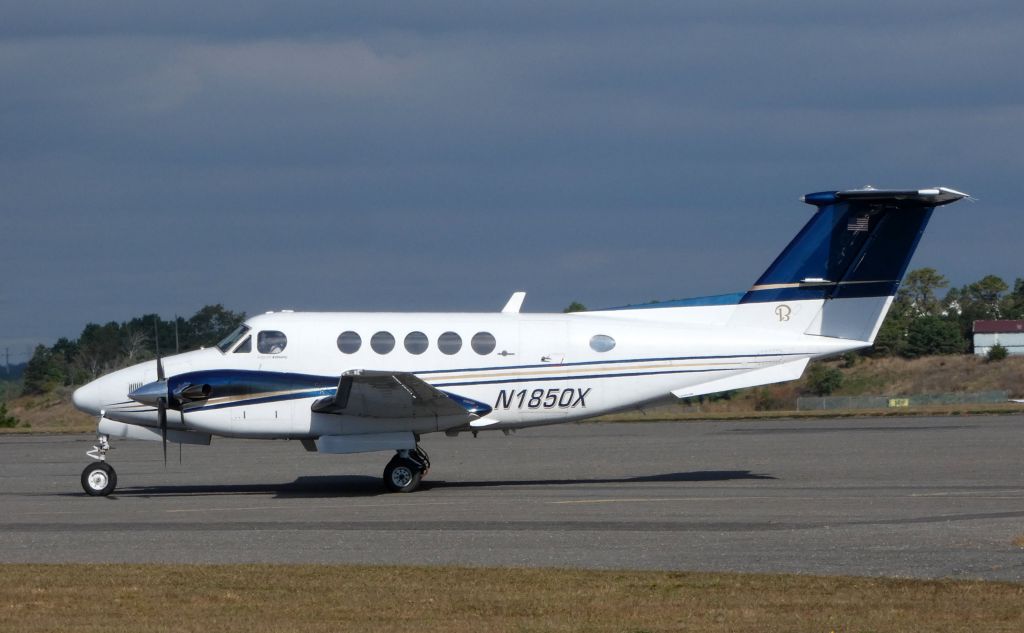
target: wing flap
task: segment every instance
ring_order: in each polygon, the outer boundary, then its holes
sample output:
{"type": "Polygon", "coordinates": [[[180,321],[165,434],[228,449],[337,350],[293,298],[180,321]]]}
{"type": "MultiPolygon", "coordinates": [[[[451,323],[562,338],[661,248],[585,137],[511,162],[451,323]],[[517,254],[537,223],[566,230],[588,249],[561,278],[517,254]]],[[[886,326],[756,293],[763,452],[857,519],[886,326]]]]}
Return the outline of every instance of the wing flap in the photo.
{"type": "Polygon", "coordinates": [[[452,395],[435,388],[411,373],[367,370],[352,370],[341,374],[336,394],[313,402],[312,412],[368,418],[403,419],[429,417],[464,417],[468,420],[474,420],[490,412],[490,406],[463,397],[452,395]]]}

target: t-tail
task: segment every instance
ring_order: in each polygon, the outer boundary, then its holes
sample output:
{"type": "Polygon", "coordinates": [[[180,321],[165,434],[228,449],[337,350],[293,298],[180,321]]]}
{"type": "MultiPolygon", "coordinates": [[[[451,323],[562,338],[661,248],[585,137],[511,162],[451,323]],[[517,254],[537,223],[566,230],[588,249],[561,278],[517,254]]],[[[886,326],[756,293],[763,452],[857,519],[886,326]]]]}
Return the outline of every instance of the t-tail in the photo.
{"type": "Polygon", "coordinates": [[[872,188],[814,193],[803,196],[803,201],[818,207],[815,214],[753,286],[742,297],[729,322],[730,326],[762,328],[771,323],[771,329],[873,343],[876,335],[935,207],[961,200],[967,194],[940,187],[920,190],[880,190],[872,188]]]}

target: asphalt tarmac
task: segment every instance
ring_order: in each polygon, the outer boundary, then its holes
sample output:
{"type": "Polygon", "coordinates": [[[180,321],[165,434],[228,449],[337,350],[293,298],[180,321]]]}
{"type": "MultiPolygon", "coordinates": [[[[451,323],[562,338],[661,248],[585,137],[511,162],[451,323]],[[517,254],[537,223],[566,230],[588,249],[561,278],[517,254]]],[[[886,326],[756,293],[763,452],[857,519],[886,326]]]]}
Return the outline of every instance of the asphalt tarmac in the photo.
{"type": "Polygon", "coordinates": [[[378,478],[389,455],[382,453],[343,456],[306,453],[298,442],[268,442],[216,439],[210,447],[185,446],[179,465],[177,445],[171,445],[165,470],[158,442],[119,441],[109,457],[119,476],[119,489],[108,498],[86,497],[78,482],[92,436],[0,436],[0,562],[249,562],[496,565],[767,572],[1024,580],[1024,549],[1013,542],[1024,534],[1024,415],[986,417],[821,419],[684,423],[574,424],[521,431],[508,437],[494,432],[448,438],[437,434],[423,439],[434,465],[420,490],[411,494],[386,494],[378,478]]]}

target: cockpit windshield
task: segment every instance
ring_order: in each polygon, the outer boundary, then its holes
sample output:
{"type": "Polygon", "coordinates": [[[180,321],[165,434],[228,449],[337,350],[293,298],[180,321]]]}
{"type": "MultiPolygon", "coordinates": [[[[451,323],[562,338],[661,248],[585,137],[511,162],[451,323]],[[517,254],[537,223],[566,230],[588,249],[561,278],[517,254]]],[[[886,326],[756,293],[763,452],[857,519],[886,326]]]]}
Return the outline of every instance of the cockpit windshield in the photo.
{"type": "Polygon", "coordinates": [[[223,353],[227,353],[234,344],[251,329],[245,324],[241,325],[217,344],[218,349],[223,353]]]}

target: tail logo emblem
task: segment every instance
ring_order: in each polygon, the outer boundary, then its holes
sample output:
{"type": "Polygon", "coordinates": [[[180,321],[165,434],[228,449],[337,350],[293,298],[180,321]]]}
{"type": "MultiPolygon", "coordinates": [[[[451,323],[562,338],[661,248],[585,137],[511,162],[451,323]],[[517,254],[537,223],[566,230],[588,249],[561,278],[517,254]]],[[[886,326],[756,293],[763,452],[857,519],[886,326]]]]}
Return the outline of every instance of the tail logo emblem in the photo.
{"type": "Polygon", "coordinates": [[[777,315],[779,322],[785,322],[790,321],[791,309],[788,305],[784,304],[779,304],[775,309],[775,314],[777,315]]]}

